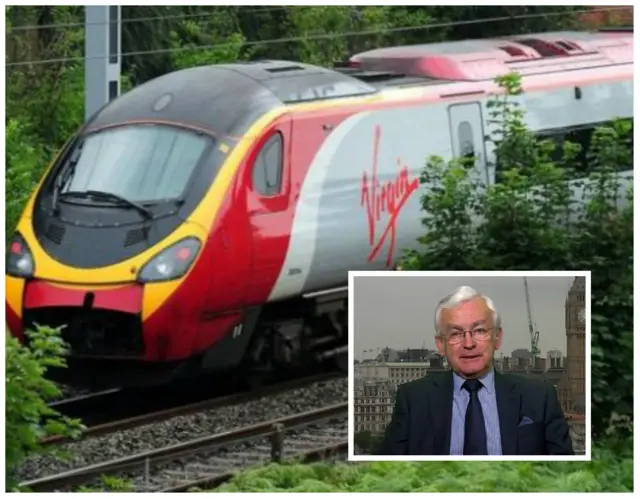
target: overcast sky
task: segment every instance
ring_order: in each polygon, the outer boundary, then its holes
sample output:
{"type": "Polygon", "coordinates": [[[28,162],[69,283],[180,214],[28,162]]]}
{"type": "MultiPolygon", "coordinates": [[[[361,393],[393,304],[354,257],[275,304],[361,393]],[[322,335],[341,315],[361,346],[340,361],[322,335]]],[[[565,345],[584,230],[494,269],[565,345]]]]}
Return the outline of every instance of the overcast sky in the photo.
{"type": "MultiPolygon", "coordinates": [[[[435,349],[433,320],[436,306],[440,299],[461,285],[468,285],[491,298],[502,316],[503,340],[500,350],[496,355],[510,356],[512,351],[519,348],[531,349],[523,277],[419,277],[398,278],[374,277],[358,277],[354,278],[355,359],[362,360],[364,350],[388,347],[396,350],[425,347],[429,349],[435,349]]],[[[566,355],[565,302],[573,277],[527,277],[533,319],[540,333],[539,346],[542,356],[546,357],[548,350],[557,349],[566,355]]]]}

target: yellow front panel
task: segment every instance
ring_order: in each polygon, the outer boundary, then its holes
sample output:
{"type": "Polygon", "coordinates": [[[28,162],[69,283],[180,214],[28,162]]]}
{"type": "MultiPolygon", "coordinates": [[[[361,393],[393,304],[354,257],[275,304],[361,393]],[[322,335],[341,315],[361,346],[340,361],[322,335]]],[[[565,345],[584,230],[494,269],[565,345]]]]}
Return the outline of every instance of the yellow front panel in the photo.
{"type": "Polygon", "coordinates": [[[5,284],[6,302],[17,315],[22,319],[22,305],[24,293],[25,279],[14,277],[6,275],[5,278],[5,284]]]}

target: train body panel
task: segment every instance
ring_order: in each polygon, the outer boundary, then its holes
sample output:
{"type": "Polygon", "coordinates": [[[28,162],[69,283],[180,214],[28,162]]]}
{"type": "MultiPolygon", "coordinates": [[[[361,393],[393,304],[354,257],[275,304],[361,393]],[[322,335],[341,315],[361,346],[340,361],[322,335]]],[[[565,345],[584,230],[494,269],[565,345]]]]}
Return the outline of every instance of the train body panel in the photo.
{"type": "MultiPolygon", "coordinates": [[[[395,265],[405,249],[415,249],[422,232],[420,198],[430,186],[420,186],[418,178],[429,156],[451,157],[473,153],[478,159],[474,173],[485,184],[494,182],[489,99],[500,90],[492,79],[513,69],[522,73],[525,93],[514,98],[525,108],[527,125],[541,135],[551,136],[633,115],[633,56],[628,35],[551,33],[514,41],[455,42],[369,52],[351,58],[357,68],[329,69],[285,61],[228,64],[178,71],[145,83],[106,105],[68,142],[46,172],[26,206],[8,253],[6,283],[7,324],[16,337],[33,322],[68,326],[62,337],[72,340],[72,357],[110,362],[110,374],[119,369],[123,360],[146,365],[194,365],[198,368],[225,369],[247,364],[265,366],[307,360],[325,347],[338,356],[346,346],[346,287],[348,270],[389,268],[395,265]],[[97,153],[105,144],[109,153],[97,153]]],[[[620,175],[632,185],[632,165],[620,175]]]]}
{"type": "MultiPolygon", "coordinates": [[[[494,183],[495,172],[491,167],[493,152],[487,139],[492,131],[486,91],[454,101],[440,99],[434,87],[431,98],[355,113],[331,131],[312,160],[298,202],[286,259],[270,298],[276,300],[346,284],[348,270],[379,270],[393,266],[402,255],[401,250],[418,249],[417,238],[423,234],[420,198],[430,186],[418,186],[418,179],[427,158],[433,154],[446,159],[471,152],[479,157],[476,173],[478,179],[494,183]]],[[[618,71],[610,75],[592,71],[574,77],[571,82],[554,81],[516,98],[526,111],[526,121],[531,130],[540,132],[608,121],[633,115],[633,83],[631,70],[625,75],[618,71]],[[576,84],[580,90],[580,98],[576,97],[576,84]]],[[[632,183],[632,167],[619,174],[627,180],[627,189],[632,183]]],[[[576,198],[582,197],[582,191],[576,190],[576,198]]]]}
{"type": "MultiPolygon", "coordinates": [[[[305,137],[293,143],[293,159],[296,163],[294,170],[296,174],[295,184],[296,190],[295,214],[291,217],[290,229],[290,242],[283,252],[286,256],[274,277],[278,277],[278,283],[270,282],[270,300],[275,300],[300,294],[305,288],[311,277],[311,260],[317,257],[316,246],[324,232],[317,229],[323,222],[318,219],[319,207],[326,202],[328,194],[326,180],[332,167],[325,160],[333,159],[338,146],[344,144],[343,140],[360,119],[360,115],[353,115],[337,123],[335,119],[330,124],[333,128],[328,135],[323,126],[327,124],[324,116],[296,119],[294,127],[294,137],[305,137]]],[[[334,230],[341,221],[336,218],[323,223],[333,224],[334,230]]],[[[341,234],[340,229],[333,234],[341,234]]],[[[330,276],[328,284],[334,280],[330,276]]],[[[344,166],[336,164],[336,168],[344,166]]],[[[326,227],[331,230],[331,225],[326,227]]]]}
{"type": "Polygon", "coordinates": [[[273,275],[279,271],[290,236],[290,223],[295,207],[292,183],[293,179],[291,157],[291,124],[290,117],[284,116],[268,127],[247,156],[242,173],[242,186],[246,194],[245,203],[237,206],[246,213],[251,235],[252,256],[250,263],[246,289],[247,294],[246,303],[264,303],[273,282],[273,275]],[[268,167],[276,162],[282,167],[276,171],[268,167]]]}

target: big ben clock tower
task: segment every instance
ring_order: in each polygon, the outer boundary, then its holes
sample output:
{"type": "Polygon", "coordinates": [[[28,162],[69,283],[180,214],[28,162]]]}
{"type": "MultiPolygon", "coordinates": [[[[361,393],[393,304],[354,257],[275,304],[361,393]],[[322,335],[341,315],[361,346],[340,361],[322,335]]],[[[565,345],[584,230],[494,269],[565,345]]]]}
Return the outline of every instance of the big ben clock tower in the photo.
{"type": "Polygon", "coordinates": [[[585,413],[585,368],[586,350],[585,297],[585,277],[575,277],[567,296],[565,303],[565,321],[567,341],[566,345],[567,353],[567,375],[570,386],[574,412],[585,413]]]}

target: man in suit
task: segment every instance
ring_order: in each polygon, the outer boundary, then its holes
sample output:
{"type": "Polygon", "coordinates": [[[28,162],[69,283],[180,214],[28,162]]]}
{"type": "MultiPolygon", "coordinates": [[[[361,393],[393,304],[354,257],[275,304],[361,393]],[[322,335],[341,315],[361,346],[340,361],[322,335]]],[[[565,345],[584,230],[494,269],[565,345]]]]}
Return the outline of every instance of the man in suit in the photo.
{"type": "Polygon", "coordinates": [[[398,387],[392,419],[386,430],[379,454],[392,455],[572,455],[573,451],[568,427],[553,385],[519,376],[494,372],[494,352],[500,347],[503,333],[499,314],[490,298],[481,295],[468,286],[461,286],[439,303],[435,313],[436,345],[441,354],[446,357],[452,372],[431,374],[398,387]]]}

